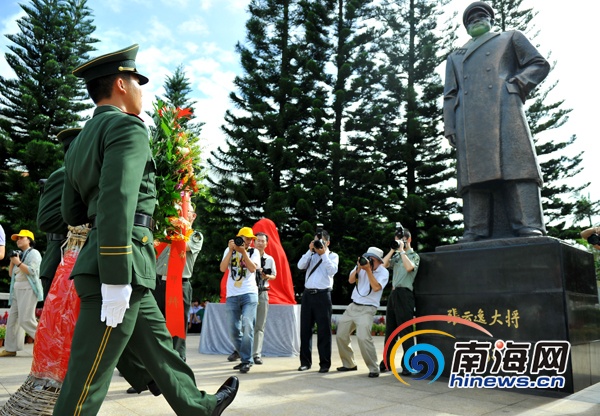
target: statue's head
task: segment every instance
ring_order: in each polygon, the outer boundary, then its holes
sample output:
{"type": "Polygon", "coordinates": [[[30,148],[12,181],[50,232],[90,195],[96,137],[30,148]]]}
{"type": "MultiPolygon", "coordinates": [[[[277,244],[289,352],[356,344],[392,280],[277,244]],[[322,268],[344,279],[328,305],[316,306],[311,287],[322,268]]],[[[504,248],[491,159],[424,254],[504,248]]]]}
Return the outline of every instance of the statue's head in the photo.
{"type": "Polygon", "coordinates": [[[466,28],[468,33],[473,37],[478,37],[490,31],[494,20],[494,12],[492,8],[488,3],[482,1],[478,1],[469,5],[465,10],[463,14],[463,23],[466,28]]]}

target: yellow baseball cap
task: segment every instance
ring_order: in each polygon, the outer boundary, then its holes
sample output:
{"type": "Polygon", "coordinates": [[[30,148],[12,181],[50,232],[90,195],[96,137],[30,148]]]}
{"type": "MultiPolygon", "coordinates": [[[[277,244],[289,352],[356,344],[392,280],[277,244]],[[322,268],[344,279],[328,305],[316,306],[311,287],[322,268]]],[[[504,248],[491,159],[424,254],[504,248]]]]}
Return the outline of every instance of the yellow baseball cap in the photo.
{"type": "Polygon", "coordinates": [[[13,234],[11,237],[12,240],[15,241],[20,237],[28,237],[32,240],[34,240],[34,235],[31,231],[27,230],[22,230],[17,234],[13,234]]]}
{"type": "Polygon", "coordinates": [[[244,227],[242,228],[241,228],[237,235],[237,236],[241,236],[249,238],[256,239],[256,237],[253,233],[252,228],[248,227],[244,227]]]}

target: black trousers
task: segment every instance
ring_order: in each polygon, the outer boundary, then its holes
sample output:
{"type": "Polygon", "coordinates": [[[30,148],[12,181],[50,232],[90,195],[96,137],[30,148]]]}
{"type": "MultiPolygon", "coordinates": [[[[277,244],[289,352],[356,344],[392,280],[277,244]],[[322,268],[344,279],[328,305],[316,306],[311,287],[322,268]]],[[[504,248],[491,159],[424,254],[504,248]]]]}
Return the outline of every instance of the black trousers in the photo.
{"type": "MultiPolygon", "coordinates": [[[[385,342],[387,342],[393,331],[400,325],[414,317],[415,300],[414,293],[408,289],[399,287],[392,290],[388,299],[386,314],[386,323],[385,342]]],[[[396,340],[414,331],[411,325],[401,331],[396,338],[390,345],[387,358],[388,366],[390,363],[390,354],[396,340]]],[[[405,353],[415,342],[415,337],[408,339],[401,344],[405,353]]],[[[405,369],[403,356],[402,361],[402,368],[405,369]]]]}
{"type": "Polygon", "coordinates": [[[332,342],[331,329],[332,305],[330,292],[326,291],[312,294],[305,290],[301,301],[300,344],[300,361],[303,366],[312,366],[312,343],[313,327],[316,322],[317,328],[317,344],[319,356],[319,367],[329,369],[331,365],[332,342]]]}

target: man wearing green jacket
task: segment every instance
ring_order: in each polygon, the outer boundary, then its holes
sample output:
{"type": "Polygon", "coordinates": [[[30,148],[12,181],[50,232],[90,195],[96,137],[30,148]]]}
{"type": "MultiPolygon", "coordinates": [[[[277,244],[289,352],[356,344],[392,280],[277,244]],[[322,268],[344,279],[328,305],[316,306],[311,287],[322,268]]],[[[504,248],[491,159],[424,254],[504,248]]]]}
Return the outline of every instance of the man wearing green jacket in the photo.
{"type": "MultiPolygon", "coordinates": [[[[43,186],[43,191],[40,198],[37,216],[37,224],[39,229],[47,234],[47,247],[40,266],[40,278],[42,282],[43,290],[45,299],[48,293],[55,274],[61,260],[61,246],[66,241],[68,230],[68,225],[64,222],[61,212],[61,200],[65,173],[64,166],[53,172],[48,178],[43,186]]],[[[77,136],[82,128],[72,128],[63,130],[57,135],[57,140],[62,143],[65,155],[70,144],[77,136]]]]}
{"type": "Polygon", "coordinates": [[[65,159],[66,178],[62,198],[62,215],[68,224],[92,223],[92,228],[71,274],[81,302],[81,309],[75,329],[67,374],[54,409],[54,415],[86,415],[97,414],[108,390],[113,371],[122,352],[127,345],[140,359],[177,415],[219,415],[233,401],[239,386],[237,378],[231,376],[213,396],[197,389],[193,372],[172,348],[172,340],[150,290],[155,288],[155,256],[152,231],[153,225],[152,215],[156,201],[154,162],[151,155],[146,127],[138,116],[142,110],[142,85],[149,81],[137,71],[135,60],[139,45],[134,46],[93,59],[77,68],[73,73],[85,80],[88,93],[97,106],[92,119],[88,121],[76,141],[72,143],[65,159]]]}

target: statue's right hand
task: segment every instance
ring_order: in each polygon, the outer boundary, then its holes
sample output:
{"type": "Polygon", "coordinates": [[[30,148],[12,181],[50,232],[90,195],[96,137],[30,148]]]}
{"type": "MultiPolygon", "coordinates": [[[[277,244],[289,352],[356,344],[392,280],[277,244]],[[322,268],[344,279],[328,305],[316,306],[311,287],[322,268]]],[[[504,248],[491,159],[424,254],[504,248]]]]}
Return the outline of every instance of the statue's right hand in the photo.
{"type": "Polygon", "coordinates": [[[448,139],[449,143],[452,147],[456,147],[456,135],[454,134],[452,134],[445,137],[448,139]]]}

